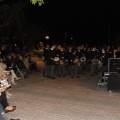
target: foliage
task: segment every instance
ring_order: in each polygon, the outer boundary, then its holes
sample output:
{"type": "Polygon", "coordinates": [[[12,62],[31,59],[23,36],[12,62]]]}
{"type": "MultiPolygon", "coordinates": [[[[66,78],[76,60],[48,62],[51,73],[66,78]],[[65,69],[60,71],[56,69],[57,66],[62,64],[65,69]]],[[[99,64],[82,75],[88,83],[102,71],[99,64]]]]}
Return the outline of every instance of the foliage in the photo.
{"type": "Polygon", "coordinates": [[[18,2],[20,3],[15,3],[11,5],[7,4],[1,4],[0,7],[0,27],[4,27],[9,26],[12,24],[17,25],[18,26],[18,30],[22,25],[21,23],[23,23],[25,19],[23,10],[23,6],[22,3],[18,2]]]}
{"type": "Polygon", "coordinates": [[[34,54],[38,57],[40,58],[43,57],[44,51],[42,50],[34,50],[34,54]]]}
{"type": "Polygon", "coordinates": [[[35,5],[37,2],[39,5],[40,7],[43,3],[44,5],[44,0],[30,0],[33,5],[35,5]]]}

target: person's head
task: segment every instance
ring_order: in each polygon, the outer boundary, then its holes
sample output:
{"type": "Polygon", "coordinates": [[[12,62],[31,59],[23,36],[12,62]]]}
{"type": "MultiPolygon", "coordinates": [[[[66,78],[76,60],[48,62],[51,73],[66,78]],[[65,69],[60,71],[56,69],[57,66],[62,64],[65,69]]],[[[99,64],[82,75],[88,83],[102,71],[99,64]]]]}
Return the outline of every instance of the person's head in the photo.
{"type": "Polygon", "coordinates": [[[72,46],[70,46],[69,49],[69,51],[72,51],[72,46]]]}
{"type": "Polygon", "coordinates": [[[13,56],[9,55],[7,57],[10,61],[12,57],[13,56]]]}
{"type": "Polygon", "coordinates": [[[5,59],[4,57],[0,57],[0,63],[3,63],[5,59]]]}
{"type": "Polygon", "coordinates": [[[64,49],[64,47],[62,45],[60,48],[60,51],[63,51],[64,49]]]}
{"type": "Polygon", "coordinates": [[[47,44],[46,47],[48,50],[50,48],[49,44],[47,44]]]}
{"type": "Polygon", "coordinates": [[[55,49],[56,48],[55,44],[52,44],[52,47],[50,48],[55,49]]]}

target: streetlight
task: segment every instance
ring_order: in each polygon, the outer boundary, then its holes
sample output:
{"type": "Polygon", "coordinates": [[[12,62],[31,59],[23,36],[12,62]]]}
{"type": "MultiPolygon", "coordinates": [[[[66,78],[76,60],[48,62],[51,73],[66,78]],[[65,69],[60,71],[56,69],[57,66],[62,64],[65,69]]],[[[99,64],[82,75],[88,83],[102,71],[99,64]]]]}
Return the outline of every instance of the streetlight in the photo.
{"type": "Polygon", "coordinates": [[[45,36],[45,39],[48,40],[49,38],[49,36],[45,36]]]}

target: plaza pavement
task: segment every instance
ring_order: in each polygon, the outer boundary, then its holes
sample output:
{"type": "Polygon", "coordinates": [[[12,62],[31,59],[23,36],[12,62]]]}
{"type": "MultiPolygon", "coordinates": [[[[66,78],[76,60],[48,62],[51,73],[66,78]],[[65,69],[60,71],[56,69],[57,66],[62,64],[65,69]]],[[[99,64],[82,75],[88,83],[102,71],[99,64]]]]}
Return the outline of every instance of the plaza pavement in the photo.
{"type": "MultiPolygon", "coordinates": [[[[31,73],[28,79],[24,79],[17,82],[18,84],[13,86],[13,91],[9,92],[13,94],[13,96],[12,97],[8,99],[10,105],[17,105],[17,109],[13,112],[5,114],[4,120],[10,120],[10,118],[18,118],[21,120],[120,120],[120,93],[118,92],[111,92],[111,93],[107,91],[106,87],[99,86],[98,90],[97,88],[97,84],[100,78],[100,75],[98,74],[95,76],[90,76],[90,74],[88,71],[79,78],[70,78],[70,76],[65,77],[67,78],[62,78],[56,77],[56,79],[52,79],[46,78],[42,76],[42,71],[40,72],[35,72],[31,73]]],[[[35,59],[42,70],[43,67],[43,63],[39,59],[35,59]]]]}

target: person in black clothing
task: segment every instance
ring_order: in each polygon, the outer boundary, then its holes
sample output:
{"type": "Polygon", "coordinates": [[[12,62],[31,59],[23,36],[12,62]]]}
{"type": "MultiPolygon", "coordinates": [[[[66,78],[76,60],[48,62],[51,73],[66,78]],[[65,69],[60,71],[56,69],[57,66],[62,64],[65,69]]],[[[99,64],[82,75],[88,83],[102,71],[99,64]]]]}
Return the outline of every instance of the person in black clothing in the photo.
{"type": "Polygon", "coordinates": [[[29,68],[31,72],[33,72],[31,71],[40,72],[40,69],[38,67],[36,62],[32,60],[32,58],[30,54],[27,54],[27,59],[29,63],[29,68]]]}
{"type": "Polygon", "coordinates": [[[6,89],[2,89],[1,91],[0,102],[5,112],[6,113],[14,111],[16,108],[16,106],[9,106],[9,104],[6,97],[6,92],[5,94],[6,89]]]}
{"type": "Polygon", "coordinates": [[[48,63],[48,60],[49,56],[48,58],[49,54],[49,51],[50,47],[48,43],[44,49],[44,67],[43,74],[44,78],[46,75],[47,77],[49,73],[49,69],[47,61],[48,63]]]}
{"type": "Polygon", "coordinates": [[[58,73],[59,77],[63,76],[64,78],[66,74],[65,63],[66,54],[64,49],[61,45],[59,52],[57,53],[59,54],[60,62],[58,66],[58,73]]]}
{"type": "Polygon", "coordinates": [[[47,60],[48,67],[49,71],[48,69],[49,73],[48,77],[53,78],[51,79],[55,79],[55,64],[54,60],[55,56],[55,44],[53,44],[48,53],[48,62],[47,60]]]}
{"type": "Polygon", "coordinates": [[[90,62],[91,60],[90,68],[91,76],[94,76],[96,72],[97,74],[98,70],[98,54],[96,50],[96,47],[93,47],[91,52],[90,53],[90,62]]]}
{"type": "Polygon", "coordinates": [[[67,51],[67,56],[69,68],[67,69],[70,71],[68,71],[71,76],[71,78],[73,78],[75,74],[75,67],[74,63],[75,57],[75,51],[73,51],[71,46],[70,45],[68,52],[67,51]]]}
{"type": "Polygon", "coordinates": [[[120,48],[119,46],[116,52],[115,51],[116,58],[120,58],[120,48]]]}

